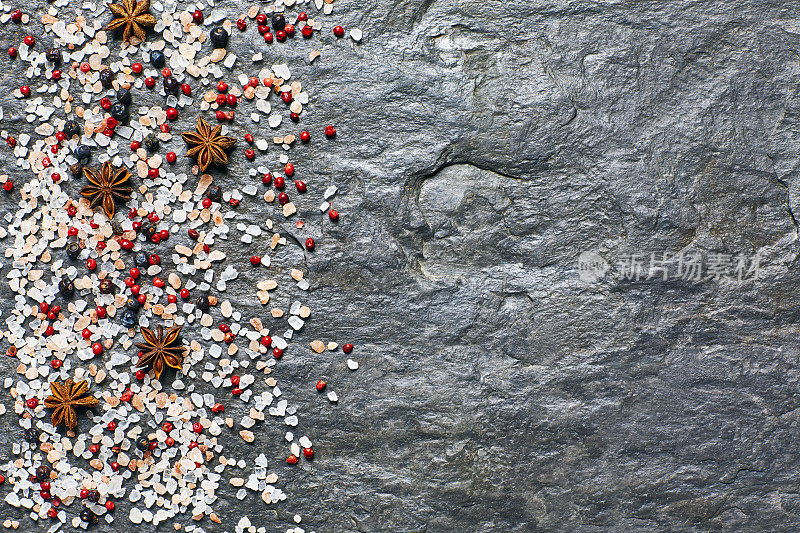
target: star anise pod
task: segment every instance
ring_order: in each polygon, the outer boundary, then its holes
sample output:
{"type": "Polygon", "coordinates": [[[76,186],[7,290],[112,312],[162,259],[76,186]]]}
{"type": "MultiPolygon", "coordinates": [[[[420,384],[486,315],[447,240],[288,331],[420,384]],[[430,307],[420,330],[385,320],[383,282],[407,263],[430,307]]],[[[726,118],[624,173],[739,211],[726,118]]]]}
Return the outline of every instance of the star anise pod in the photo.
{"type": "Polygon", "coordinates": [[[117,4],[108,4],[109,9],[113,12],[114,18],[106,27],[106,30],[123,30],[123,41],[129,42],[131,36],[135,36],[141,41],[145,41],[147,28],[151,28],[156,25],[156,20],[153,15],[149,13],[150,5],[150,0],[123,0],[121,5],[117,4]]]}
{"type": "Polygon", "coordinates": [[[76,408],[87,407],[91,407],[98,404],[98,400],[93,396],[87,395],[89,388],[87,381],[74,382],[71,378],[62,383],[51,382],[50,384],[52,395],[45,399],[45,408],[54,409],[51,419],[53,426],[63,425],[69,429],[74,429],[77,425],[77,417],[76,408]]]}
{"type": "Polygon", "coordinates": [[[136,344],[142,351],[136,366],[140,367],[152,367],[158,379],[166,366],[179,370],[186,350],[179,339],[182,327],[173,327],[164,332],[163,326],[159,325],[157,334],[145,327],[139,327],[145,342],[136,344]]]}
{"type": "Polygon", "coordinates": [[[130,175],[126,168],[113,168],[111,163],[107,161],[103,164],[100,174],[85,168],[83,172],[90,184],[80,190],[80,194],[90,199],[92,208],[101,204],[109,220],[113,218],[115,211],[115,200],[128,201],[131,197],[133,190],[129,183],[130,175]]]}
{"type": "Polygon", "coordinates": [[[201,117],[198,117],[196,131],[192,132],[185,132],[181,134],[182,138],[190,149],[186,152],[186,157],[195,158],[200,169],[203,173],[211,164],[220,165],[226,165],[228,161],[226,152],[236,143],[236,139],[232,137],[220,135],[221,126],[217,125],[212,129],[208,123],[201,117]]]}

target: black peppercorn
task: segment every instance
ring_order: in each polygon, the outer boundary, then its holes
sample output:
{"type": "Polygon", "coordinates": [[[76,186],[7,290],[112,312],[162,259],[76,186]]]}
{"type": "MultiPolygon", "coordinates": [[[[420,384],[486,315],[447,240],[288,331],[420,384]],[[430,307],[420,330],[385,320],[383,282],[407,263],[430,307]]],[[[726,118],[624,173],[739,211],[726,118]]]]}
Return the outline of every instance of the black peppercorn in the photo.
{"type": "Polygon", "coordinates": [[[149,239],[158,231],[156,224],[148,220],[143,223],[141,227],[141,231],[144,236],[149,239]]]}
{"type": "Polygon", "coordinates": [[[228,45],[229,36],[228,32],[224,28],[220,27],[215,27],[210,33],[210,39],[215,48],[224,48],[228,45]]]}
{"type": "Polygon", "coordinates": [[[158,137],[154,133],[150,133],[145,137],[144,142],[145,147],[149,152],[153,152],[158,150],[160,145],[158,137]]]}
{"type": "Polygon", "coordinates": [[[61,65],[62,61],[61,51],[55,48],[50,48],[46,53],[46,59],[51,63],[56,66],[61,65]]]}
{"type": "Polygon", "coordinates": [[[91,524],[95,524],[98,520],[97,515],[90,509],[85,507],[80,513],[80,519],[84,522],[91,524]]]}
{"type": "Polygon", "coordinates": [[[115,74],[109,68],[105,68],[105,69],[101,71],[99,76],[101,84],[106,88],[110,88],[113,86],[113,82],[115,78],[115,74]]]}
{"type": "Polygon", "coordinates": [[[37,443],[39,440],[39,432],[33,428],[29,428],[24,431],[25,440],[30,443],[37,443]]]}
{"type": "Polygon", "coordinates": [[[68,256],[72,259],[76,259],[79,255],[81,250],[80,246],[77,241],[72,241],[66,245],[66,252],[68,256]]]}
{"type": "Polygon", "coordinates": [[[98,502],[100,498],[100,494],[98,490],[94,489],[90,489],[92,490],[89,490],[87,495],[87,499],[94,503],[98,502]]]}
{"type": "Polygon", "coordinates": [[[177,96],[180,90],[180,83],[173,77],[172,76],[164,78],[163,83],[164,90],[167,95],[171,94],[177,96]]]}
{"type": "Polygon", "coordinates": [[[114,235],[120,235],[125,232],[124,231],[123,227],[121,222],[117,220],[113,220],[111,224],[114,235]]]}
{"type": "Polygon", "coordinates": [[[222,190],[220,186],[211,184],[213,185],[209,186],[206,192],[206,196],[210,199],[215,202],[220,202],[222,198],[222,190]]]}
{"type": "Polygon", "coordinates": [[[286,24],[286,20],[283,14],[279,13],[275,13],[272,18],[272,23],[273,27],[276,31],[279,30],[284,30],[286,24]]]}
{"type": "Polygon", "coordinates": [[[131,93],[129,89],[123,87],[123,88],[118,89],[116,93],[116,97],[118,101],[123,103],[123,104],[127,105],[131,103],[132,99],[131,93]]]}
{"type": "Polygon", "coordinates": [[[116,292],[116,287],[112,280],[108,278],[104,278],[106,279],[101,280],[99,284],[99,291],[103,294],[112,294],[116,292]]]}
{"type": "Polygon", "coordinates": [[[68,139],[76,135],[80,134],[81,130],[78,124],[74,121],[70,120],[65,123],[63,127],[63,131],[68,139]]]}
{"type": "Polygon", "coordinates": [[[140,451],[145,452],[149,450],[150,448],[150,440],[145,436],[140,436],[136,441],[136,446],[140,451]]]}
{"type": "Polygon", "coordinates": [[[84,166],[79,163],[76,163],[70,166],[70,172],[71,172],[73,176],[80,176],[82,172],[84,166]]]}
{"type": "Polygon", "coordinates": [[[165,58],[164,54],[160,51],[150,51],[150,61],[154,68],[162,68],[165,63],[165,58]]]}
{"type": "Polygon", "coordinates": [[[50,476],[51,468],[46,465],[40,465],[36,470],[36,477],[37,481],[41,482],[47,480],[50,476]]]}
{"type": "Polygon", "coordinates": [[[147,254],[143,252],[138,252],[135,257],[135,262],[137,267],[144,270],[149,266],[149,259],[147,254]]]}
{"type": "Polygon", "coordinates": [[[137,299],[133,298],[129,298],[126,302],[126,308],[132,312],[136,312],[140,309],[140,305],[137,299]]]}
{"type": "Polygon", "coordinates": [[[209,301],[207,296],[204,295],[199,297],[196,301],[196,307],[202,311],[204,311],[208,310],[210,306],[209,301]]]}
{"type": "Polygon", "coordinates": [[[72,281],[65,275],[60,281],[58,286],[60,294],[64,297],[71,297],[74,293],[74,285],[72,281]]]}
{"type": "Polygon", "coordinates": [[[85,165],[89,160],[91,156],[91,148],[87,145],[79,145],[76,150],[75,154],[78,159],[80,163],[85,165]]]}
{"type": "Polygon", "coordinates": [[[111,107],[110,112],[113,118],[121,122],[127,121],[128,114],[127,107],[121,102],[115,102],[111,107]]]}

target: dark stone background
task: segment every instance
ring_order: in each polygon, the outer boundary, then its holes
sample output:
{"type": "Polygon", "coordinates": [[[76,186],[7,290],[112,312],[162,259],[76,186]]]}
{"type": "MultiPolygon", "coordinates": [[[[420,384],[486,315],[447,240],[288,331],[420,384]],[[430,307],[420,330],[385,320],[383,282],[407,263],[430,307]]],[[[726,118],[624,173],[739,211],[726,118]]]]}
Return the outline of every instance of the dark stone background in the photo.
{"type": "MultiPolygon", "coordinates": [[[[313,288],[304,298],[314,314],[297,339],[351,341],[362,368],[351,374],[341,354],[288,357],[274,376],[302,419],[294,434],[309,434],[318,455],[310,470],[286,467],[282,424],[275,420],[256,427],[257,445],[241,453],[266,453],[290,499],[267,510],[255,495],[246,501],[252,523],[284,532],[293,513],[301,514],[306,531],[788,531],[800,528],[797,372],[797,209],[800,9],[791,1],[683,2],[478,0],[338,0],[321,38],[268,48],[266,66],[285,59],[313,99],[303,120],[319,142],[294,148],[291,159],[313,189],[299,207],[319,247],[305,258],[313,288]],[[675,252],[685,248],[736,254],[763,250],[765,267],[758,280],[731,283],[580,281],[575,262],[582,251],[596,250],[611,263],[623,253],[675,252]],[[317,207],[325,185],[339,185],[340,223],[319,222],[317,207]],[[324,375],[341,398],[337,407],[313,392],[313,382],[324,375]],[[360,45],[330,35],[334,23],[365,30],[360,45]],[[334,142],[322,140],[321,127],[334,122],[340,134],[334,142]],[[316,47],[324,54],[309,66],[306,55],[316,47]]],[[[215,507],[226,524],[202,523],[207,531],[232,531],[242,506],[228,489],[215,507]]],[[[257,312],[245,269],[228,293],[245,316],[257,312]]],[[[248,166],[240,152],[221,182],[227,189],[244,181],[248,166]]],[[[264,49],[253,24],[244,37],[234,33],[231,49],[240,51],[244,38],[264,49]]],[[[260,203],[240,210],[254,220],[278,213],[260,203]]],[[[234,265],[251,255],[232,240],[227,249],[234,265]]],[[[302,252],[295,245],[282,256],[290,267],[302,252]]],[[[277,167],[275,148],[257,162],[277,167]]],[[[115,530],[127,521],[127,507],[121,503],[115,530]]],[[[246,10],[242,4],[224,2],[232,16],[246,10]]],[[[3,77],[3,90],[19,86],[13,75],[3,77]]],[[[5,100],[8,127],[17,104],[5,100]]],[[[195,121],[184,112],[176,131],[195,121]]],[[[2,422],[17,427],[13,414],[2,422]]]]}

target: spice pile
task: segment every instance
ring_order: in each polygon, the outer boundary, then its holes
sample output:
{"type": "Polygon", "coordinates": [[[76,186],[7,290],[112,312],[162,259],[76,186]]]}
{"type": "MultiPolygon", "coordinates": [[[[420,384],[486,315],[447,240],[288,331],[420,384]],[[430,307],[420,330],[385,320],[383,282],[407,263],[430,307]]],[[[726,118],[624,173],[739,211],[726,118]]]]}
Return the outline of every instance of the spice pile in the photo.
{"type": "MultiPolygon", "coordinates": [[[[314,460],[311,438],[286,431],[285,442],[262,442],[253,465],[237,457],[237,446],[257,441],[258,427],[272,419],[291,428],[300,422],[295,409],[283,398],[278,382],[281,358],[340,351],[337,342],[291,343],[311,315],[311,309],[291,295],[275,306],[273,295],[309,289],[303,267],[277,263],[292,256],[279,251],[296,244],[278,229],[289,221],[301,235],[305,228],[296,206],[312,202],[328,225],[337,223],[340,214],[331,206],[337,191],[334,185],[315,191],[296,175],[290,156],[295,145],[312,142],[312,134],[300,126],[309,95],[283,62],[264,67],[264,54],[280,55],[273,47],[313,42],[325,28],[291,0],[251,7],[241,16],[200,4],[123,0],[118,4],[84,3],[79,7],[57,0],[36,15],[8,8],[1,17],[14,71],[27,81],[13,92],[31,132],[0,131],[26,183],[14,184],[8,176],[0,176],[8,203],[18,206],[0,230],[13,309],[1,334],[19,375],[2,381],[21,426],[0,477],[4,500],[53,532],[66,523],[86,529],[99,521],[112,522],[120,509],[133,524],[169,522],[186,531],[201,531],[208,521],[224,523],[214,510],[219,487],[237,486],[236,498],[272,504],[287,499],[268,461],[279,457],[291,465],[314,460]],[[244,317],[224,295],[243,268],[261,270],[252,290],[266,317],[244,317]],[[247,35],[255,24],[264,46],[245,60],[226,50],[229,42],[247,35]],[[258,251],[245,266],[231,264],[224,248],[229,239],[258,251]],[[248,169],[238,181],[242,187],[225,190],[214,181],[234,161],[248,169]],[[182,118],[194,128],[175,136],[171,128],[182,118]],[[164,104],[140,105],[156,95],[164,104]],[[290,199],[288,180],[297,191],[290,199]]],[[[320,16],[332,14],[332,0],[300,3],[320,16]]],[[[337,394],[320,378],[309,390],[337,403],[337,394]]],[[[235,531],[262,532],[245,516],[235,516],[235,531]]],[[[329,142],[337,137],[334,125],[326,125],[313,141],[329,142]]],[[[308,235],[302,246],[304,254],[314,253],[315,239],[308,235]]],[[[346,35],[341,25],[330,31],[335,41],[346,35]]],[[[4,527],[19,528],[17,520],[5,519],[4,527]]],[[[351,29],[350,39],[360,41],[361,30],[351,29]]],[[[309,52],[308,63],[318,60],[320,51],[309,52]]],[[[349,355],[354,346],[345,343],[340,350],[349,355]]],[[[355,371],[359,364],[348,358],[348,368],[355,371]]]]}

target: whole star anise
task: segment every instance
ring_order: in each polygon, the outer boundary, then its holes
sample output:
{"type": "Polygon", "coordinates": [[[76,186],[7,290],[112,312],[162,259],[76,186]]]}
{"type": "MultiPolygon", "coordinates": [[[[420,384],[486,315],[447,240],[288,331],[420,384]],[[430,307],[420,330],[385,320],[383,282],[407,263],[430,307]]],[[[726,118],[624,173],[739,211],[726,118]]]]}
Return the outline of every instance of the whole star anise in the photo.
{"type": "Polygon", "coordinates": [[[100,174],[85,168],[83,172],[90,184],[81,189],[80,194],[90,199],[92,208],[101,204],[109,220],[113,218],[115,211],[115,200],[128,201],[131,197],[133,190],[129,184],[130,174],[126,168],[114,168],[108,160],[103,165],[100,174]]]}
{"type": "Polygon", "coordinates": [[[123,41],[129,42],[131,36],[135,36],[141,41],[145,41],[147,28],[151,28],[156,25],[156,20],[153,15],[149,13],[150,5],[150,0],[123,0],[122,5],[116,4],[108,4],[109,9],[113,12],[114,18],[105,28],[111,31],[123,30],[123,41]]]}
{"type": "Polygon", "coordinates": [[[173,327],[164,332],[163,326],[159,325],[157,334],[145,327],[139,327],[145,342],[136,344],[142,351],[136,366],[140,367],[152,367],[158,379],[166,366],[179,370],[185,353],[186,349],[179,340],[182,327],[173,327]]]}
{"type": "Polygon", "coordinates": [[[220,135],[221,126],[217,125],[212,129],[208,123],[201,117],[198,117],[196,131],[192,132],[185,132],[181,134],[182,138],[190,149],[186,152],[186,157],[195,158],[200,169],[203,173],[211,164],[220,165],[226,165],[228,161],[226,152],[236,143],[236,139],[232,137],[220,135]]]}
{"type": "Polygon", "coordinates": [[[54,409],[51,419],[53,426],[63,425],[69,429],[74,429],[77,425],[77,417],[76,408],[87,407],[91,407],[98,404],[98,400],[93,396],[87,395],[89,388],[87,381],[74,382],[71,378],[62,383],[51,382],[50,384],[52,395],[45,399],[45,408],[54,409]]]}

